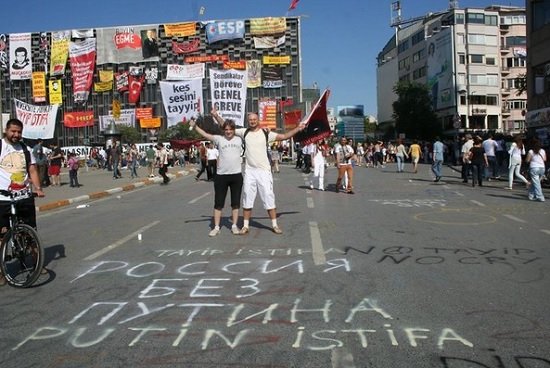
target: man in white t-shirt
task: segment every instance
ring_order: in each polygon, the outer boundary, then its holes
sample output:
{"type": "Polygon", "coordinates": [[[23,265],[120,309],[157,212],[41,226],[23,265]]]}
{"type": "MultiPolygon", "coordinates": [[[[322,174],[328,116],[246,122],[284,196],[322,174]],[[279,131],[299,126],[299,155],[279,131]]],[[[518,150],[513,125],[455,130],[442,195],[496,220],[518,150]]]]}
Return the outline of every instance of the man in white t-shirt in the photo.
{"type": "MultiPolygon", "coordinates": [[[[258,114],[254,113],[248,113],[248,128],[242,128],[236,129],[235,135],[242,138],[244,142],[244,150],[245,164],[242,202],[243,206],[243,226],[240,231],[241,236],[249,233],[249,225],[252,209],[258,192],[272,223],[272,229],[275,234],[282,234],[282,229],[278,226],[272,176],[271,167],[267,153],[267,146],[275,141],[287,140],[306,127],[305,123],[301,122],[297,127],[283,134],[268,131],[267,138],[264,130],[260,128],[258,114]]],[[[223,119],[218,114],[216,109],[212,109],[212,115],[219,124],[223,124],[223,119]]]]}
{"type": "MultiPolygon", "coordinates": [[[[0,142],[1,146],[0,161],[0,190],[11,192],[17,200],[18,217],[25,223],[36,229],[36,212],[33,192],[40,197],[44,197],[38,172],[36,165],[35,159],[28,147],[21,142],[23,127],[22,121],[16,119],[9,119],[4,132],[4,137],[0,142]]],[[[0,239],[9,227],[9,217],[11,213],[11,198],[6,194],[0,193],[0,239]]],[[[0,272],[0,286],[5,285],[6,281],[3,275],[0,272]]]]}

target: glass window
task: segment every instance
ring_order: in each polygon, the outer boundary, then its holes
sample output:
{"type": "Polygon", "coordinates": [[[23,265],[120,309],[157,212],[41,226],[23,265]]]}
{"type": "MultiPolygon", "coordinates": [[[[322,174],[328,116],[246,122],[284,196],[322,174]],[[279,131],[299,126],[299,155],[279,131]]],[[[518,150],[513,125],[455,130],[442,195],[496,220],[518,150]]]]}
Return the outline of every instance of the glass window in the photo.
{"type": "Polygon", "coordinates": [[[536,1],[530,2],[532,9],[531,7],[532,20],[532,30],[536,30],[543,27],[545,25],[550,23],[550,2],[546,1],[536,1]]]}
{"type": "Polygon", "coordinates": [[[465,64],[465,55],[463,54],[459,54],[459,64],[465,64]]]}
{"type": "Polygon", "coordinates": [[[486,103],[487,105],[498,106],[498,96],[490,95],[486,97],[486,103]]]}
{"type": "Polygon", "coordinates": [[[480,24],[484,24],[485,20],[484,19],[485,17],[483,13],[467,13],[467,17],[466,19],[467,23],[480,24]]]}
{"type": "Polygon", "coordinates": [[[488,65],[496,65],[496,58],[492,56],[486,56],[485,59],[485,63],[488,65]]]}
{"type": "Polygon", "coordinates": [[[498,23],[498,17],[495,15],[485,15],[485,25],[487,25],[496,26],[498,23]]]}
{"type": "Polygon", "coordinates": [[[455,15],[455,23],[458,24],[464,24],[464,14],[458,13],[456,14],[455,15]]]}
{"type": "Polygon", "coordinates": [[[483,55],[476,54],[472,54],[471,56],[470,54],[470,63],[479,63],[479,64],[483,63],[483,55]]]}

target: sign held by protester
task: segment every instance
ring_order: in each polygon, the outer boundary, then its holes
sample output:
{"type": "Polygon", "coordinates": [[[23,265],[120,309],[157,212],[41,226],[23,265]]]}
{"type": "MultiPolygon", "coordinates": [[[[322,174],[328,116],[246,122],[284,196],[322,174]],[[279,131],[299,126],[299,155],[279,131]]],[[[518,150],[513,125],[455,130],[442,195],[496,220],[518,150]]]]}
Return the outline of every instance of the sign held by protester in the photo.
{"type": "Polygon", "coordinates": [[[309,116],[307,116],[305,120],[306,128],[295,135],[294,140],[305,145],[312,143],[314,143],[331,135],[331,131],[328,119],[326,106],[330,92],[327,88],[323,93],[321,97],[312,110],[309,116]]]}

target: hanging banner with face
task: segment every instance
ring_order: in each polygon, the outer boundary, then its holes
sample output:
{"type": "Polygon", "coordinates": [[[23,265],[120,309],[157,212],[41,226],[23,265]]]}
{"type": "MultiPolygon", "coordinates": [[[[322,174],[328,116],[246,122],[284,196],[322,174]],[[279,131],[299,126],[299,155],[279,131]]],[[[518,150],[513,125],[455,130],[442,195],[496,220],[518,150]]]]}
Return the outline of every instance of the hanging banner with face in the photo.
{"type": "Polygon", "coordinates": [[[247,88],[247,74],[246,70],[237,70],[233,69],[223,70],[218,70],[210,69],[210,82],[211,98],[212,104],[217,110],[219,115],[224,119],[232,119],[239,127],[244,125],[245,112],[247,88]]]}
{"type": "Polygon", "coordinates": [[[52,79],[54,80],[49,80],[49,101],[51,105],[58,105],[62,104],[62,83],[61,79],[52,79]]]}
{"type": "Polygon", "coordinates": [[[39,106],[26,103],[15,98],[14,101],[16,116],[23,124],[23,132],[22,137],[28,139],[36,139],[40,138],[45,139],[50,139],[54,137],[55,124],[59,105],[53,105],[39,106]]]}
{"type": "Polygon", "coordinates": [[[10,63],[10,80],[24,80],[31,79],[32,75],[31,43],[31,33],[18,33],[9,35],[10,63]]]}
{"type": "Polygon", "coordinates": [[[7,49],[6,39],[6,35],[4,34],[0,34],[0,70],[7,70],[8,68],[8,55],[6,51],[7,49]]]}
{"type": "Polygon", "coordinates": [[[162,98],[167,117],[167,126],[169,127],[177,124],[185,120],[188,120],[193,117],[197,117],[203,111],[202,106],[203,101],[202,88],[202,79],[195,79],[195,80],[171,82],[167,81],[159,81],[160,85],[162,98]]]}
{"type": "Polygon", "coordinates": [[[96,29],[97,45],[97,64],[100,65],[108,63],[120,64],[121,63],[138,63],[144,61],[159,61],[157,38],[157,26],[144,26],[121,27],[111,28],[100,28],[96,29]]]}

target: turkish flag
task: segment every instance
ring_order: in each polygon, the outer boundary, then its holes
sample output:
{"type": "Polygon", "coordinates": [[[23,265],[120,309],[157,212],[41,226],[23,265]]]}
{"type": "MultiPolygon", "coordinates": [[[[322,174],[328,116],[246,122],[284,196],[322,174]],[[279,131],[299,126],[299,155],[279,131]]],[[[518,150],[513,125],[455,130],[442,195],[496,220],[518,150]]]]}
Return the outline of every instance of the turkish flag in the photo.
{"type": "Polygon", "coordinates": [[[330,92],[327,88],[323,93],[321,97],[312,110],[310,114],[305,120],[306,128],[295,135],[294,140],[305,145],[316,142],[331,135],[331,131],[328,119],[326,106],[330,92]]]}
{"type": "Polygon", "coordinates": [[[134,104],[138,102],[142,88],[145,77],[146,76],[141,76],[137,77],[132,75],[129,75],[129,92],[128,99],[129,103],[134,104]]]}

